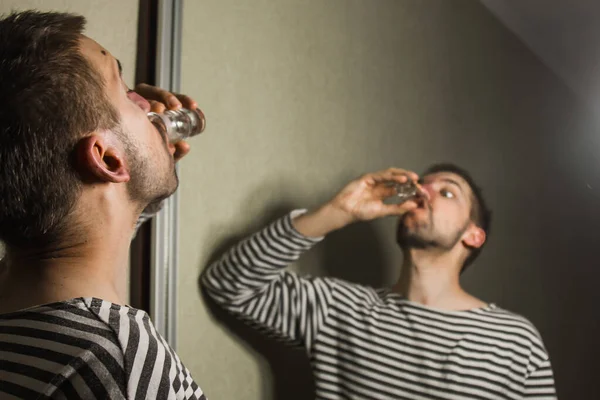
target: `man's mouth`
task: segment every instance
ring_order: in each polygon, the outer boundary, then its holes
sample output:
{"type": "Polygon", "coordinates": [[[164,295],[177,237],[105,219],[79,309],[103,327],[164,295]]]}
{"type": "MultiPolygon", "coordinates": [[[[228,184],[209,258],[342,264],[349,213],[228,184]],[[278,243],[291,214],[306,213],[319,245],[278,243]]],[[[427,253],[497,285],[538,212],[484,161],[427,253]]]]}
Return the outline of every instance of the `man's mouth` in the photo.
{"type": "Polygon", "coordinates": [[[419,219],[426,217],[431,219],[432,213],[432,207],[428,200],[422,197],[419,197],[414,200],[417,203],[417,207],[406,213],[406,217],[411,217],[419,219]]]}
{"type": "Polygon", "coordinates": [[[417,205],[417,209],[431,209],[431,206],[427,198],[421,195],[422,196],[418,196],[413,200],[415,201],[417,205]]]}

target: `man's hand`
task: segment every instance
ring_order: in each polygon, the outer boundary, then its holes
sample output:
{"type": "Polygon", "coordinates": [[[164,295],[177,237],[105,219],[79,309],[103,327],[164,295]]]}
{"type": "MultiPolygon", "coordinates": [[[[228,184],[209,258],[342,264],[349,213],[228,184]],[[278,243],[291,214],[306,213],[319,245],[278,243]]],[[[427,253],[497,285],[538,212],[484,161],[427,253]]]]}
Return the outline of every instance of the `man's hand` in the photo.
{"type": "MultiPolygon", "coordinates": [[[[172,110],[182,108],[194,109],[198,107],[196,101],[188,96],[169,92],[157,87],[142,83],[137,85],[134,90],[143,97],[150,103],[152,112],[161,113],[167,110],[172,110]]],[[[162,209],[163,201],[150,204],[143,210],[142,214],[138,220],[136,227],[136,231],[142,223],[157,213],[162,209]]],[[[176,150],[174,157],[176,163],[190,152],[190,146],[186,141],[182,140],[174,143],[176,150]]]]}
{"type": "MultiPolygon", "coordinates": [[[[172,110],[182,108],[193,109],[197,108],[197,102],[188,96],[170,92],[157,87],[142,83],[137,85],[134,90],[143,97],[147,99],[150,103],[152,112],[161,113],[167,110],[172,110]]],[[[190,147],[186,141],[182,140],[174,143],[176,150],[174,157],[176,162],[189,153],[190,147]]]]}
{"type": "Polygon", "coordinates": [[[388,184],[393,182],[402,184],[408,181],[416,181],[420,178],[414,172],[395,168],[391,168],[387,170],[367,174],[351,182],[345,187],[330,201],[316,210],[298,217],[293,221],[296,229],[305,236],[319,237],[357,221],[366,221],[388,216],[399,216],[417,207],[417,202],[409,200],[399,204],[385,204],[384,200],[396,194],[396,189],[388,184]]]}

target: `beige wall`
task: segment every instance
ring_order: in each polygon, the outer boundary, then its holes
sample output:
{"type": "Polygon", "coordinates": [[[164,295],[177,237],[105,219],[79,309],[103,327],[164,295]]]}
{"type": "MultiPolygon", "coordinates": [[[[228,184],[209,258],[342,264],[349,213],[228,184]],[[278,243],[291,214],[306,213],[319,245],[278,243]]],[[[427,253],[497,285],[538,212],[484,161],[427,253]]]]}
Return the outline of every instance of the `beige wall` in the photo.
{"type": "MultiPolygon", "coordinates": [[[[134,81],[135,65],[137,45],[138,0],[104,0],[100,1],[86,0],[1,0],[0,5],[0,14],[7,14],[12,11],[17,11],[31,9],[37,9],[43,11],[73,12],[85,16],[88,22],[85,34],[98,42],[120,60],[123,66],[123,75],[127,84],[132,88],[134,81]]],[[[0,259],[3,252],[2,246],[0,242],[0,259]]],[[[129,285],[125,288],[128,292],[129,285]]]]}
{"type": "MultiPolygon", "coordinates": [[[[197,277],[210,258],[234,238],[295,207],[311,207],[324,200],[348,180],[362,173],[394,165],[419,170],[436,161],[452,160],[470,169],[483,186],[495,213],[493,232],[481,258],[464,277],[464,285],[477,296],[528,316],[540,329],[552,356],[561,399],[595,398],[595,375],[600,327],[597,316],[598,246],[594,246],[592,233],[600,227],[596,205],[600,188],[595,159],[600,141],[581,127],[577,101],[564,85],[477,1],[339,0],[259,0],[251,2],[228,0],[185,1],[184,18],[182,88],[197,99],[209,119],[206,134],[192,140],[193,152],[181,165],[181,192],[178,352],[210,398],[237,399],[311,399],[306,361],[206,307],[197,285],[197,277]]],[[[401,254],[394,245],[394,220],[354,226],[327,238],[297,266],[303,272],[336,276],[376,285],[392,283],[397,276],[401,254]]]]}

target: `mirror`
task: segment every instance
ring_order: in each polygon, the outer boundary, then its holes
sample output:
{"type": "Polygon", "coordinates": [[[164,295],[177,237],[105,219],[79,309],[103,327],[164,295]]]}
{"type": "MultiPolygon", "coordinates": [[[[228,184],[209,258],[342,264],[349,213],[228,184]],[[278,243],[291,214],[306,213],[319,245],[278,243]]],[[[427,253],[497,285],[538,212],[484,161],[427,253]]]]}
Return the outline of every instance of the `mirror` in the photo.
{"type": "MultiPolygon", "coordinates": [[[[587,105],[553,70],[481,2],[379,0],[375,1],[317,0],[258,1],[254,2],[208,0],[184,3],[183,22],[181,88],[197,100],[207,116],[207,130],[200,139],[191,140],[192,152],[180,166],[180,227],[178,351],[209,397],[256,399],[313,399],[315,388],[306,354],[277,344],[219,309],[199,293],[198,277],[207,264],[239,239],[296,208],[313,208],[329,198],[347,182],[363,173],[393,166],[420,171],[435,162],[452,161],[469,170],[482,187],[495,216],[489,241],[479,260],[461,277],[464,288],[473,295],[528,318],[539,330],[550,355],[560,398],[591,398],[596,389],[594,371],[600,325],[595,308],[600,299],[596,290],[598,250],[594,243],[600,220],[597,208],[600,186],[597,154],[600,142],[587,105]]],[[[376,287],[392,285],[399,277],[402,254],[395,242],[395,220],[390,218],[356,225],[332,234],[291,267],[302,275],[327,276],[376,287]]]]}

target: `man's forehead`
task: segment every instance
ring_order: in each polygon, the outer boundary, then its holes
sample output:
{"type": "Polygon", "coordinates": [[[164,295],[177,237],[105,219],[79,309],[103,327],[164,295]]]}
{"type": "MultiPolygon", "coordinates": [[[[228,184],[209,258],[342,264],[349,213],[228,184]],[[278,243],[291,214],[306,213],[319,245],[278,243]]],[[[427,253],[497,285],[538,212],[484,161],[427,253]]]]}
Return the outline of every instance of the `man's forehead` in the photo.
{"type": "Polygon", "coordinates": [[[94,40],[82,34],[80,41],[80,50],[83,55],[88,61],[104,78],[106,82],[119,82],[122,72],[121,64],[114,58],[110,52],[94,40]]]}
{"type": "Polygon", "coordinates": [[[466,190],[470,190],[470,186],[466,180],[458,174],[451,172],[441,172],[437,172],[425,175],[422,179],[427,182],[443,181],[447,181],[454,182],[466,190]]]}
{"type": "Polygon", "coordinates": [[[89,37],[85,35],[81,35],[80,39],[81,47],[85,49],[96,51],[104,50],[104,48],[97,42],[89,37]]]}
{"type": "Polygon", "coordinates": [[[82,34],[80,41],[80,48],[83,54],[87,57],[97,62],[106,63],[110,62],[113,58],[109,51],[102,46],[94,40],[82,34]]]}

